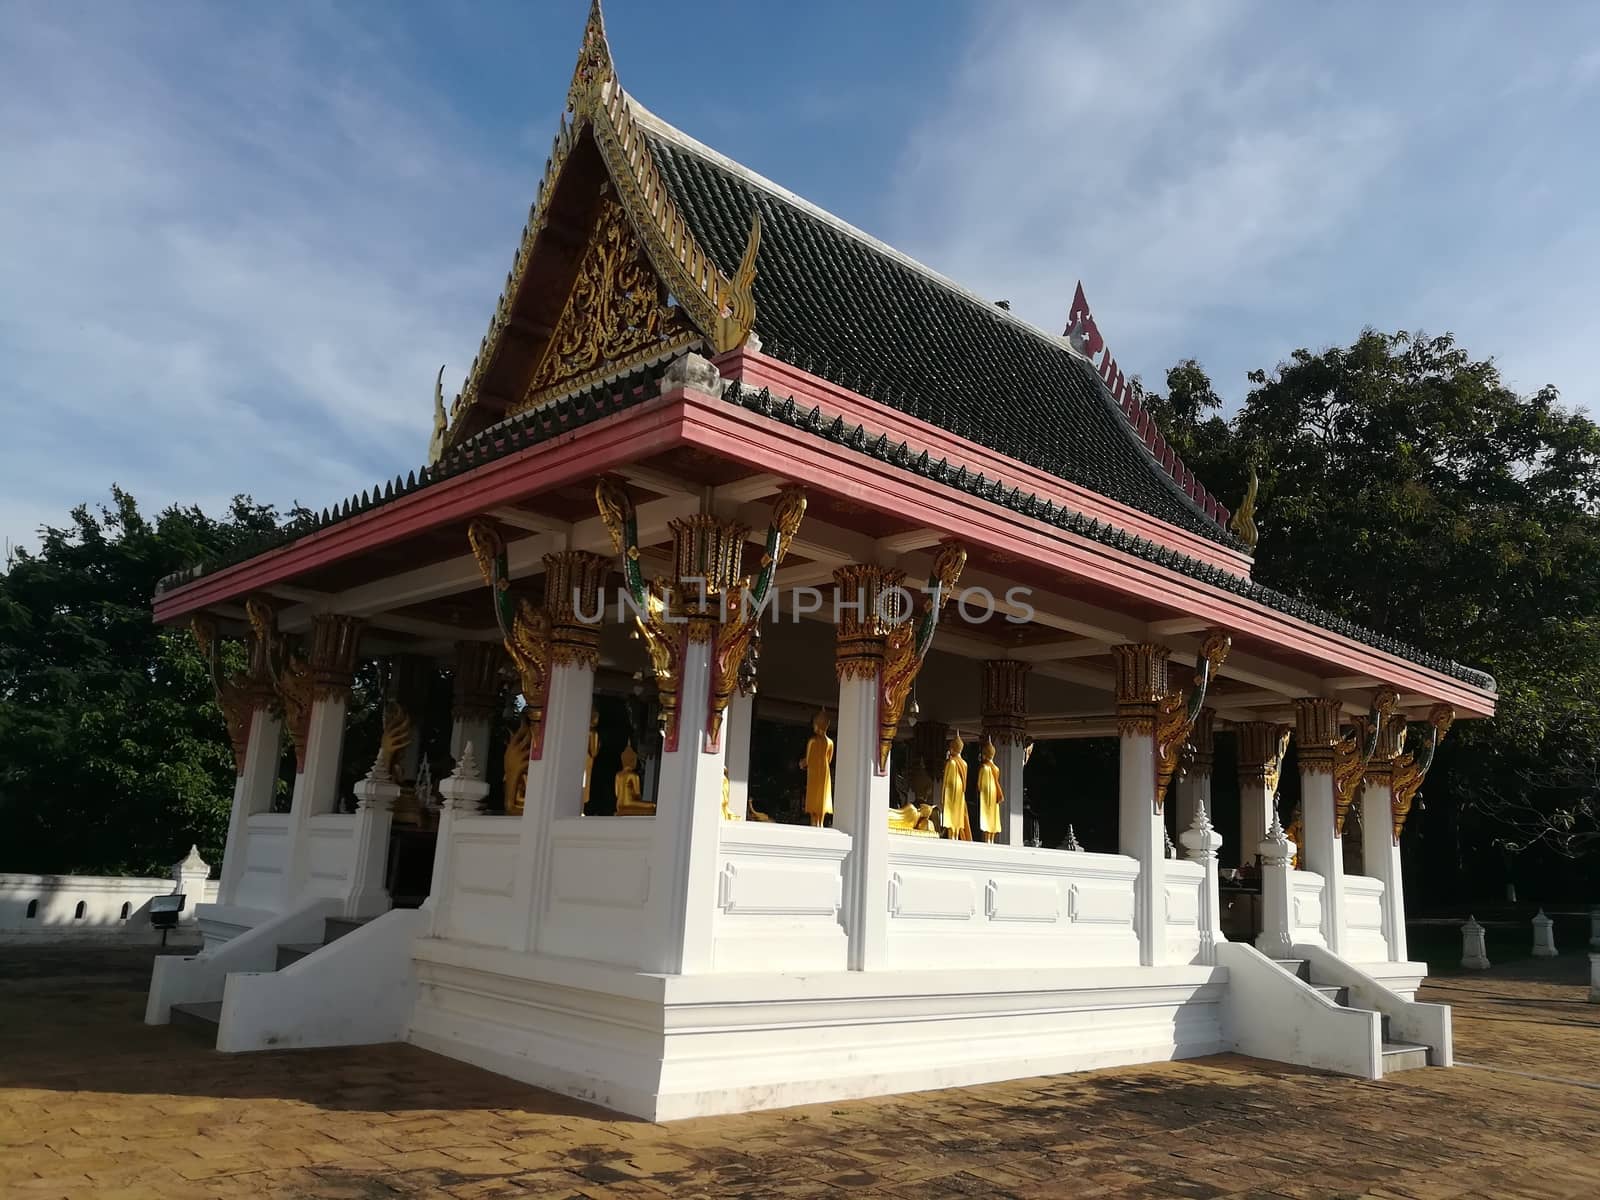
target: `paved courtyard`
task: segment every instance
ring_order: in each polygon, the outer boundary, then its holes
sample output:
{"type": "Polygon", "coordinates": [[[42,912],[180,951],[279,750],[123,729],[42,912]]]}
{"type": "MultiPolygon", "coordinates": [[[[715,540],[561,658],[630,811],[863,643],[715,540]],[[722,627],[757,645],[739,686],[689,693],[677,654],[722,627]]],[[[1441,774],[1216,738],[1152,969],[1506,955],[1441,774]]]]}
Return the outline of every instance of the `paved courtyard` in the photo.
{"type": "Polygon", "coordinates": [[[1584,1003],[1586,962],[1578,956],[1435,980],[1426,997],[1454,1004],[1458,1056],[1476,1067],[1415,1071],[1373,1084],[1230,1057],[660,1125],[625,1119],[405,1046],[220,1056],[195,1032],[139,1024],[152,950],[0,948],[0,1197],[208,1197],[753,1196],[1284,1197],[1600,1197],[1600,1007],[1584,1003]]]}

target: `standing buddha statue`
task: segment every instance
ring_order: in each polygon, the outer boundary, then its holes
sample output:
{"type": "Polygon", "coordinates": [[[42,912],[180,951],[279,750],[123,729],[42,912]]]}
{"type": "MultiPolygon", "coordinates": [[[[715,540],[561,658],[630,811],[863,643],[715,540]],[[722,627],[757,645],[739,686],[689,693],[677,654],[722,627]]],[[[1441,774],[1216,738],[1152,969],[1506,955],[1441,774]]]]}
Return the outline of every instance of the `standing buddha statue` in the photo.
{"type": "Polygon", "coordinates": [[[941,804],[941,824],[945,838],[970,841],[972,837],[966,799],[968,776],[967,765],[963,757],[964,743],[958,732],[953,731],[948,742],[942,783],[941,804]]]}
{"type": "Polygon", "coordinates": [[[587,813],[590,800],[594,765],[599,752],[600,742],[598,730],[599,714],[597,709],[592,707],[589,726],[586,761],[583,780],[582,811],[587,813]]]}
{"type": "Polygon", "coordinates": [[[996,750],[992,740],[986,738],[982,747],[982,760],[978,771],[977,786],[979,802],[979,828],[984,842],[993,843],[1001,827],[1001,812],[1004,796],[999,769],[995,761],[996,750]]]}
{"type": "Polygon", "coordinates": [[[835,745],[828,735],[828,719],[826,710],[818,712],[812,723],[813,734],[808,742],[805,757],[800,764],[806,773],[805,811],[810,824],[815,827],[822,827],[827,817],[833,813],[831,767],[835,745]]]}

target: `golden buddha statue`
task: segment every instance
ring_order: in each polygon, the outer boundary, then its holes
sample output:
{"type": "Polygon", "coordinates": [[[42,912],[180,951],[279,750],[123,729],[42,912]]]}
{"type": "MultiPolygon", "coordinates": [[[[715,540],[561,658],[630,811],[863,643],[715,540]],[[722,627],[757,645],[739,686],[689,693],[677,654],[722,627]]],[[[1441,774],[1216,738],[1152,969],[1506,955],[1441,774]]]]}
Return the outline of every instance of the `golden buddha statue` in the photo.
{"type": "Polygon", "coordinates": [[[529,768],[532,728],[528,711],[524,710],[521,720],[508,739],[503,762],[504,811],[509,815],[520,815],[524,810],[526,786],[529,768]]]}
{"type": "Polygon", "coordinates": [[[730,808],[731,788],[731,781],[728,768],[724,766],[722,773],[721,806],[721,815],[724,820],[733,820],[737,819],[730,808]]]}
{"type": "Polygon", "coordinates": [[[637,766],[638,756],[630,743],[623,752],[621,758],[621,767],[615,776],[614,791],[616,802],[616,815],[622,816],[639,815],[655,815],[656,805],[642,800],[642,780],[637,766]]]}
{"type": "Polygon", "coordinates": [[[981,752],[982,760],[978,771],[977,786],[979,802],[979,828],[983,841],[993,844],[1001,827],[1004,796],[999,769],[995,761],[996,750],[992,740],[985,738],[981,752]]]}
{"type": "Polygon", "coordinates": [[[1304,834],[1303,807],[1297,804],[1292,813],[1290,824],[1285,832],[1287,839],[1295,845],[1296,849],[1291,861],[1291,869],[1300,869],[1302,864],[1302,858],[1304,851],[1304,834]]]}
{"type": "Polygon", "coordinates": [[[586,761],[583,779],[582,811],[587,812],[590,800],[594,765],[599,752],[600,742],[598,730],[599,716],[597,708],[592,708],[590,717],[586,761]]]}
{"type": "Polygon", "coordinates": [[[935,787],[934,781],[920,755],[913,754],[913,760],[910,772],[909,786],[912,802],[921,805],[932,806],[935,787]]]}
{"type": "Polygon", "coordinates": [[[963,757],[964,743],[958,732],[953,731],[948,742],[941,792],[941,824],[945,838],[971,841],[972,837],[966,800],[968,769],[963,757]]]}
{"type": "Polygon", "coordinates": [[[831,766],[834,750],[833,740],[828,736],[828,715],[824,710],[818,712],[812,723],[813,734],[808,743],[805,757],[800,764],[806,773],[805,811],[812,827],[823,827],[827,816],[833,813],[831,766]]]}
{"type": "Polygon", "coordinates": [[[908,800],[902,807],[889,809],[887,817],[889,831],[899,833],[938,837],[937,831],[933,826],[933,806],[929,804],[920,804],[913,800],[908,800]]]}

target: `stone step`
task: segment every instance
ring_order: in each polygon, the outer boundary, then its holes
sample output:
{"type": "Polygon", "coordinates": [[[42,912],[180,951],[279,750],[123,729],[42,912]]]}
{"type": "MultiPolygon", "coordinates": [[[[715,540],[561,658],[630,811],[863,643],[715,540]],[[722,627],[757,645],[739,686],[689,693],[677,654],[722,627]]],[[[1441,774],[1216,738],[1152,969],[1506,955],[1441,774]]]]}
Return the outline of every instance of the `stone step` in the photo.
{"type": "Polygon", "coordinates": [[[170,1018],[172,1024],[209,1030],[214,1038],[220,1021],[222,1001],[210,1002],[183,1003],[171,1005],[170,1018]]]}
{"type": "Polygon", "coordinates": [[[1389,1042],[1384,1041],[1382,1052],[1382,1070],[1384,1076],[1400,1071],[1425,1067],[1429,1065],[1429,1047],[1420,1044],[1389,1042]]]}
{"type": "Polygon", "coordinates": [[[1304,959],[1272,959],[1276,964],[1293,976],[1308,982],[1310,978],[1309,964],[1304,959]]]}
{"type": "Polygon", "coordinates": [[[367,923],[367,919],[354,919],[338,917],[330,917],[325,919],[323,944],[325,945],[358,929],[367,923]]]}
{"type": "Polygon", "coordinates": [[[1343,1007],[1348,1007],[1348,988],[1340,986],[1312,984],[1313,989],[1321,994],[1333,1003],[1343,1007]]]}
{"type": "Polygon", "coordinates": [[[276,960],[276,969],[281,970],[304,957],[322,948],[325,943],[301,943],[299,944],[281,944],[277,947],[276,960]]]}

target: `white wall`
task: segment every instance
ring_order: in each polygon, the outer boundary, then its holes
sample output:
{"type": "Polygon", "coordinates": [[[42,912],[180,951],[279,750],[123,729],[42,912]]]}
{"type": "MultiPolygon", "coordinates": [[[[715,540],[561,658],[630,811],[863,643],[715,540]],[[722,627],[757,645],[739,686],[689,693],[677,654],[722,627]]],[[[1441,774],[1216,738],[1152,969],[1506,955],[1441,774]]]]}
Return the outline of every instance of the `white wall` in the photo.
{"type": "Polygon", "coordinates": [[[1365,876],[1344,876],[1346,939],[1343,957],[1351,963],[1377,963],[1389,961],[1389,950],[1383,927],[1383,881],[1365,876]]]}
{"type": "Polygon", "coordinates": [[[1326,941],[1321,932],[1323,877],[1315,873],[1296,870],[1290,872],[1290,900],[1291,938],[1294,943],[1326,946],[1326,941]]]}
{"type": "Polygon", "coordinates": [[[551,854],[546,896],[536,923],[537,948],[541,953],[634,967],[642,965],[651,932],[648,907],[652,902],[652,890],[662,888],[666,881],[653,881],[650,864],[654,819],[645,817],[578,817],[558,818],[551,822],[551,854]]]}
{"type": "Polygon", "coordinates": [[[1165,862],[1165,909],[1166,955],[1165,962],[1179,964],[1199,962],[1201,897],[1205,881],[1205,870],[1199,863],[1180,859],[1172,859],[1165,862]]]}
{"type": "Polygon", "coordinates": [[[717,912],[713,923],[713,969],[717,971],[781,971],[844,970],[848,965],[848,941],[839,919],[843,885],[843,864],[852,844],[850,836],[838,830],[740,820],[721,823],[718,862],[717,912]]]}
{"type": "Polygon", "coordinates": [[[347,892],[355,855],[354,833],[356,818],[354,814],[316,814],[307,818],[307,873],[304,894],[308,896],[344,897],[347,892]]]}
{"type": "MultiPolygon", "coordinates": [[[[151,933],[146,907],[152,897],[172,894],[177,889],[173,878],[5,874],[0,875],[0,941],[13,943],[38,939],[143,937],[151,933]],[[27,915],[30,903],[38,902],[33,918],[27,915]],[[83,905],[83,917],[76,916],[79,903],[83,905]]],[[[195,905],[215,900],[218,883],[208,880],[201,896],[188,895],[182,917],[186,924],[193,922],[195,905]]]]}
{"type": "Polygon", "coordinates": [[[429,900],[437,916],[433,936],[498,946],[509,946],[514,936],[520,936],[524,924],[516,920],[513,895],[521,822],[519,815],[455,815],[450,845],[441,851],[449,855],[447,893],[429,900]]]}
{"type": "Polygon", "coordinates": [[[289,843],[288,839],[289,813],[262,813],[247,818],[246,861],[234,902],[238,908],[271,911],[281,908],[284,887],[283,876],[287,867],[289,843]]]}
{"type": "Polygon", "coordinates": [[[903,969],[1138,965],[1140,953],[1134,925],[1136,861],[1126,856],[897,836],[890,840],[888,855],[888,966],[903,969]]]}

